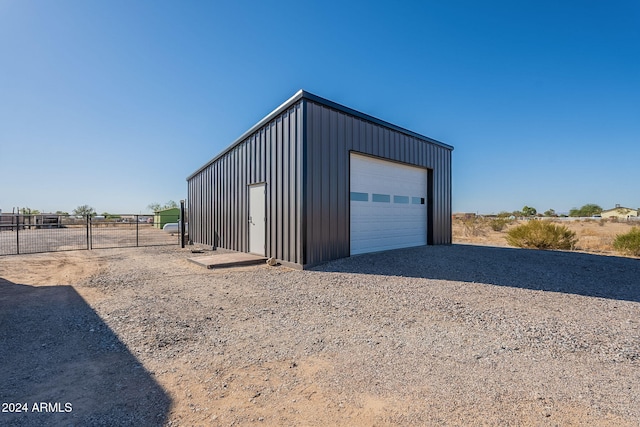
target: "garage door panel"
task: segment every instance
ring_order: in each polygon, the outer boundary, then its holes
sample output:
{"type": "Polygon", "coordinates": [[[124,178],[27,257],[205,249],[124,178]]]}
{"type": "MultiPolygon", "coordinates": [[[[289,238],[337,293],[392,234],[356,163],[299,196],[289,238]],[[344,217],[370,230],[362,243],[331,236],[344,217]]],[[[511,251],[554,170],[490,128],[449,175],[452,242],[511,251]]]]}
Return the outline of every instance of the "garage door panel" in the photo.
{"type": "Polygon", "coordinates": [[[350,186],[351,196],[350,208],[351,242],[351,254],[355,254],[424,245],[427,241],[427,211],[425,202],[427,189],[427,173],[424,169],[359,155],[351,154],[350,186]]]}

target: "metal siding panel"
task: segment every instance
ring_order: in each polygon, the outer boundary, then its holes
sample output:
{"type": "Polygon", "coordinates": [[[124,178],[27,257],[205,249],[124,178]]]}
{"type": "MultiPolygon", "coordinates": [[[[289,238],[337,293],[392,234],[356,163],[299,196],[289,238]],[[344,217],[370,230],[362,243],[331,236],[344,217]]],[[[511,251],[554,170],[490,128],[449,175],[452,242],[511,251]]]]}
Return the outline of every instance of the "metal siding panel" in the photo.
{"type": "Polygon", "coordinates": [[[267,181],[264,175],[264,170],[266,162],[264,154],[263,135],[263,130],[261,129],[256,135],[256,152],[257,150],[256,180],[253,182],[255,183],[267,181]]]}
{"type": "Polygon", "coordinates": [[[235,214],[237,235],[237,247],[239,251],[242,251],[244,246],[244,235],[243,230],[245,221],[242,217],[245,200],[243,188],[245,182],[244,175],[245,171],[244,164],[244,150],[246,146],[246,142],[243,142],[238,148],[236,161],[237,171],[237,185],[235,189],[236,193],[236,201],[235,206],[236,210],[235,214]]]}
{"type": "MultiPolygon", "coordinates": [[[[194,211],[191,217],[197,223],[193,224],[196,228],[197,232],[195,241],[205,241],[206,238],[205,233],[206,223],[204,219],[206,205],[205,207],[206,200],[204,193],[206,190],[206,174],[200,174],[197,176],[197,180],[194,184],[200,189],[194,189],[197,195],[197,199],[194,203],[193,207],[194,211]]],[[[190,232],[192,226],[190,223],[190,232]]]]}
{"type": "Polygon", "coordinates": [[[288,250],[289,251],[287,259],[291,262],[299,262],[298,257],[298,241],[296,237],[296,232],[299,219],[297,216],[297,205],[299,202],[296,183],[298,175],[298,161],[297,163],[298,154],[296,140],[297,142],[297,133],[296,124],[299,113],[299,109],[294,109],[289,117],[288,126],[288,142],[289,160],[290,168],[288,176],[288,180],[287,191],[289,195],[288,209],[289,215],[289,222],[286,224],[288,228],[288,237],[289,241],[288,250]]]}
{"type": "Polygon", "coordinates": [[[198,175],[198,184],[202,189],[199,194],[200,198],[199,202],[202,209],[199,213],[198,224],[200,241],[209,244],[207,228],[209,223],[208,218],[209,212],[211,211],[210,200],[208,200],[208,192],[207,187],[211,174],[211,167],[208,167],[203,174],[198,175]]]}
{"type": "Polygon", "coordinates": [[[278,192],[278,170],[279,162],[277,150],[277,142],[275,132],[275,124],[272,123],[269,128],[267,133],[268,137],[270,152],[270,190],[269,194],[270,212],[270,217],[268,221],[269,235],[270,240],[267,245],[270,249],[269,256],[277,257],[277,247],[278,243],[277,226],[279,220],[279,216],[277,200],[278,192]]]}
{"type": "Polygon", "coordinates": [[[338,166],[337,187],[338,185],[337,202],[337,224],[336,228],[337,232],[334,243],[336,250],[335,256],[340,257],[349,252],[349,229],[348,225],[349,211],[349,181],[348,177],[349,169],[349,148],[346,142],[346,136],[345,115],[339,112],[337,124],[337,137],[336,148],[337,157],[336,162],[338,166]]]}
{"type": "Polygon", "coordinates": [[[197,217],[199,210],[195,207],[197,207],[199,202],[198,198],[199,186],[197,185],[200,175],[194,177],[188,181],[188,185],[189,191],[187,203],[187,215],[190,226],[190,239],[198,241],[199,239],[200,225],[197,217]]]}
{"type": "Polygon", "coordinates": [[[321,224],[322,228],[319,232],[321,246],[320,250],[322,259],[330,259],[330,255],[329,251],[330,245],[330,241],[331,219],[330,215],[331,209],[331,167],[330,144],[330,126],[329,109],[322,107],[322,142],[321,153],[322,157],[321,166],[321,188],[322,194],[320,207],[321,224]]]}
{"type": "Polygon", "coordinates": [[[351,149],[357,151],[362,151],[359,132],[360,129],[357,121],[350,117],[347,118],[348,126],[351,130],[351,145],[352,143],[351,149]]]}
{"type": "Polygon", "coordinates": [[[407,147],[406,156],[406,160],[404,160],[408,163],[414,163],[416,162],[415,155],[415,146],[418,142],[419,141],[415,138],[411,137],[409,139],[409,143],[407,147]]]}
{"type": "Polygon", "coordinates": [[[217,162],[215,172],[215,193],[212,198],[213,202],[212,210],[213,215],[211,219],[215,225],[211,234],[212,244],[221,245],[221,228],[222,206],[221,201],[222,183],[221,174],[222,166],[221,162],[217,162]]]}
{"type": "Polygon", "coordinates": [[[378,134],[378,130],[377,126],[364,122],[367,127],[367,137],[371,139],[372,143],[372,148],[374,154],[384,158],[384,154],[379,142],[378,134]]]}
{"type": "Polygon", "coordinates": [[[322,259],[322,254],[318,252],[321,245],[322,217],[321,207],[322,201],[322,145],[322,110],[319,108],[314,108],[314,116],[313,129],[311,138],[308,142],[311,146],[310,155],[309,159],[313,166],[310,171],[309,178],[312,184],[312,188],[308,202],[310,206],[310,223],[311,231],[308,236],[309,254],[309,262],[315,263],[322,259]]]}
{"type": "Polygon", "coordinates": [[[229,174],[227,178],[229,182],[229,195],[228,206],[230,219],[228,225],[228,232],[230,240],[230,246],[233,250],[237,250],[237,243],[236,239],[237,229],[236,215],[237,197],[236,193],[237,179],[237,169],[236,165],[237,147],[230,153],[229,160],[230,165],[229,174]]]}
{"type": "Polygon", "coordinates": [[[384,147],[384,156],[388,158],[392,155],[391,144],[390,145],[391,134],[390,130],[386,128],[381,128],[380,131],[381,131],[382,143],[384,147]]]}
{"type": "Polygon", "coordinates": [[[306,161],[307,137],[308,103],[303,100],[298,109],[298,115],[296,125],[296,160],[297,164],[296,173],[296,184],[297,202],[296,211],[298,218],[296,233],[297,244],[296,244],[298,264],[303,265],[306,263],[306,245],[307,241],[306,236],[306,205],[306,190],[307,176],[306,172],[307,168],[306,161]]]}
{"type": "Polygon", "coordinates": [[[272,234],[272,227],[271,225],[275,217],[272,211],[273,206],[272,202],[274,177],[274,165],[275,159],[272,150],[270,130],[270,126],[266,126],[264,134],[265,142],[265,177],[267,185],[266,186],[266,210],[267,214],[266,239],[265,244],[266,248],[265,252],[266,256],[271,257],[273,252],[272,244],[274,241],[272,234]]]}
{"type": "Polygon", "coordinates": [[[271,219],[271,235],[273,240],[271,243],[273,257],[281,258],[280,251],[280,246],[282,243],[280,236],[282,217],[282,177],[280,173],[280,169],[282,166],[282,150],[280,146],[280,137],[278,131],[277,121],[271,125],[271,141],[275,158],[275,163],[272,167],[274,172],[275,182],[270,183],[274,190],[272,212],[274,212],[275,217],[271,219]]]}
{"type": "Polygon", "coordinates": [[[398,152],[399,142],[399,135],[395,132],[390,132],[390,139],[389,143],[390,153],[390,157],[394,155],[398,152]]]}
{"type": "Polygon", "coordinates": [[[289,184],[291,168],[290,160],[289,133],[289,111],[283,114],[281,128],[281,142],[283,163],[282,174],[283,172],[282,181],[282,222],[281,229],[283,245],[282,246],[282,259],[289,259],[290,255],[289,248],[290,248],[289,231],[290,218],[289,203],[291,195],[289,184]]]}
{"type": "Polygon", "coordinates": [[[363,120],[359,120],[360,130],[360,137],[364,148],[364,152],[368,153],[375,154],[376,152],[373,147],[373,142],[370,136],[370,128],[363,120]]]}
{"type": "Polygon", "coordinates": [[[231,217],[230,226],[231,245],[233,250],[238,250],[238,231],[237,210],[238,196],[237,192],[239,171],[238,170],[238,146],[232,152],[230,157],[231,165],[231,173],[229,177],[231,187],[230,188],[230,199],[229,208],[231,217]]]}
{"type": "Polygon", "coordinates": [[[226,232],[225,230],[227,245],[227,247],[231,249],[235,249],[233,243],[233,238],[232,233],[234,221],[233,214],[233,209],[232,205],[231,200],[233,200],[233,160],[232,153],[229,153],[226,158],[227,168],[225,179],[227,186],[227,192],[225,200],[227,214],[227,218],[225,224],[226,232]]]}
{"type": "Polygon", "coordinates": [[[276,120],[272,132],[274,137],[276,149],[276,160],[277,158],[276,173],[277,178],[276,181],[276,219],[273,223],[275,227],[274,234],[276,237],[275,242],[273,242],[275,258],[283,259],[283,252],[284,240],[282,239],[284,226],[283,212],[285,208],[284,205],[284,176],[283,178],[284,172],[284,151],[282,135],[282,118],[278,117],[276,120]]]}
{"type": "Polygon", "coordinates": [[[217,169],[217,165],[213,165],[207,169],[207,175],[202,177],[204,179],[199,183],[203,188],[201,195],[201,205],[205,211],[206,219],[201,218],[202,222],[201,227],[202,227],[201,234],[202,241],[209,245],[213,245],[213,230],[211,230],[212,225],[214,222],[214,218],[213,213],[215,209],[214,191],[216,182],[215,181],[215,172],[217,169]]]}
{"type": "MultiPolygon", "coordinates": [[[[210,202],[206,194],[210,193],[211,189],[209,185],[209,180],[202,174],[200,174],[198,183],[197,185],[201,188],[198,192],[199,201],[197,203],[194,207],[198,212],[194,212],[194,217],[198,222],[199,231],[196,239],[192,239],[196,242],[208,244],[207,237],[207,230],[210,226],[210,223],[205,222],[203,217],[205,209],[207,208],[206,204],[210,202]]],[[[210,176],[215,166],[216,165],[212,165],[208,168],[210,176]]]]}
{"type": "Polygon", "coordinates": [[[337,123],[338,113],[334,110],[329,110],[329,144],[328,148],[329,156],[329,198],[328,215],[330,224],[327,235],[328,241],[329,258],[337,258],[337,247],[340,238],[339,234],[338,219],[339,204],[338,195],[338,171],[339,167],[338,152],[338,127],[337,123]]]}
{"type": "Polygon", "coordinates": [[[217,205],[215,209],[218,225],[217,230],[216,228],[214,238],[222,248],[224,246],[224,231],[223,227],[226,214],[225,211],[224,201],[226,181],[224,179],[225,165],[226,157],[220,159],[218,166],[218,184],[217,205]]]}
{"type": "Polygon", "coordinates": [[[225,239],[227,247],[231,249],[234,249],[232,233],[234,226],[233,210],[231,200],[233,200],[233,161],[231,153],[226,159],[226,175],[224,178],[226,182],[226,194],[225,198],[226,212],[227,217],[225,221],[225,239]]]}
{"type": "Polygon", "coordinates": [[[405,135],[404,136],[404,143],[402,144],[402,148],[400,153],[398,153],[397,159],[403,162],[406,162],[408,148],[411,143],[411,138],[405,135]]]}
{"type": "Polygon", "coordinates": [[[220,203],[222,215],[221,216],[220,240],[222,247],[230,248],[227,233],[228,229],[227,225],[229,221],[228,204],[227,202],[229,197],[228,191],[229,187],[228,174],[228,154],[221,160],[221,173],[222,189],[220,203]]]}
{"type": "Polygon", "coordinates": [[[257,147],[255,133],[250,139],[248,145],[248,158],[246,159],[248,167],[248,180],[247,184],[251,184],[257,182],[257,147]]]}
{"type": "Polygon", "coordinates": [[[250,146],[248,139],[241,146],[239,153],[239,161],[240,175],[239,173],[240,180],[238,188],[238,202],[240,208],[237,214],[239,234],[239,251],[248,251],[247,226],[247,214],[246,216],[248,201],[247,187],[248,177],[248,157],[247,153],[250,146]]]}
{"type": "Polygon", "coordinates": [[[303,258],[305,264],[310,264],[312,258],[311,249],[311,242],[313,238],[311,224],[313,221],[313,176],[315,171],[313,167],[313,134],[315,127],[315,108],[313,103],[305,102],[304,123],[304,127],[303,131],[304,135],[303,146],[304,154],[302,159],[303,163],[303,183],[302,181],[304,195],[302,208],[303,212],[304,229],[303,233],[302,248],[304,254],[303,258]]]}

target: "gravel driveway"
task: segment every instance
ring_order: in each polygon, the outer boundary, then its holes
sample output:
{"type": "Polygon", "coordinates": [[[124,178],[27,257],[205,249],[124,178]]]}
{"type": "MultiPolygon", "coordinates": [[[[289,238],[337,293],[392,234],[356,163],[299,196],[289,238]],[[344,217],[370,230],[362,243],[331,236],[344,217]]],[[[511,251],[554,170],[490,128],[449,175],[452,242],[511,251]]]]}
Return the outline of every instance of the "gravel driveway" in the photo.
{"type": "MultiPolygon", "coordinates": [[[[570,253],[460,245],[415,248],[353,257],[326,264],[308,272],[265,266],[210,271],[188,262],[191,252],[172,247],[120,249],[11,257],[0,260],[0,276],[10,282],[0,283],[0,360],[11,360],[11,367],[0,374],[1,401],[73,401],[73,412],[50,414],[0,414],[0,424],[29,425],[87,424],[104,425],[271,425],[640,425],[640,260],[570,253]],[[20,313],[10,309],[14,292],[35,292],[44,285],[37,274],[25,275],[30,265],[50,262],[51,266],[89,264],[96,269],[68,275],[66,283],[85,303],[65,311],[91,321],[48,322],[63,344],[54,349],[39,345],[46,336],[37,329],[16,327],[20,313]],[[55,398],[42,390],[54,378],[73,377],[67,366],[40,364],[39,376],[20,377],[15,373],[34,368],[26,351],[36,359],[77,357],[85,363],[83,382],[67,382],[55,398]],[[88,384],[93,390],[85,400],[79,397],[88,384]],[[113,357],[113,367],[104,362],[113,357]]],[[[60,318],[60,304],[41,305],[39,313],[49,319],[60,318]]]]}

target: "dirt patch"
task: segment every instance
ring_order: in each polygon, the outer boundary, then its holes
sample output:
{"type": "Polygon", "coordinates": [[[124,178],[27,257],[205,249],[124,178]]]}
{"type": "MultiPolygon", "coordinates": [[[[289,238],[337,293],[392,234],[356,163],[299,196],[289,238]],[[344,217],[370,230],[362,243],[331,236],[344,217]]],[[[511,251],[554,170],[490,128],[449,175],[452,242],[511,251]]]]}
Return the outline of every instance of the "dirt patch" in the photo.
{"type": "Polygon", "coordinates": [[[455,245],[419,248],[359,256],[330,263],[309,272],[263,266],[208,270],[187,261],[192,252],[173,247],[117,249],[7,257],[0,259],[0,356],[11,368],[0,374],[2,401],[71,403],[73,412],[48,414],[0,414],[0,423],[12,425],[309,425],[393,426],[398,425],[638,425],[640,421],[640,340],[640,288],[637,281],[640,265],[636,259],[573,253],[455,245]]]}
{"type": "Polygon", "coordinates": [[[76,284],[101,270],[107,262],[97,252],[81,251],[71,251],[69,252],[60,252],[24,255],[20,256],[5,256],[0,259],[0,277],[15,283],[26,283],[32,286],[47,285],[63,285],[76,284]]]}

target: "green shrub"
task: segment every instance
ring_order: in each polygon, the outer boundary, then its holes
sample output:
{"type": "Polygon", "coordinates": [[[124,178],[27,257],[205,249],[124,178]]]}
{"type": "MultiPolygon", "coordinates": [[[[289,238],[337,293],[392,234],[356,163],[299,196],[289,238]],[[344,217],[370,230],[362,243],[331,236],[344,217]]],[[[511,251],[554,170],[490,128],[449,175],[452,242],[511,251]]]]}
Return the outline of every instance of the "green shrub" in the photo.
{"type": "Polygon", "coordinates": [[[613,243],[614,248],[619,251],[625,253],[636,256],[640,256],[640,228],[634,227],[628,233],[622,234],[617,235],[613,243]]]}
{"type": "Polygon", "coordinates": [[[490,221],[490,227],[495,231],[499,232],[503,230],[510,221],[506,218],[498,218],[490,221]]]}
{"type": "Polygon", "coordinates": [[[573,249],[577,241],[576,234],[565,226],[558,225],[542,220],[531,220],[510,230],[506,237],[508,244],[518,247],[526,248],[549,249],[561,249],[568,250],[573,249]]]}

